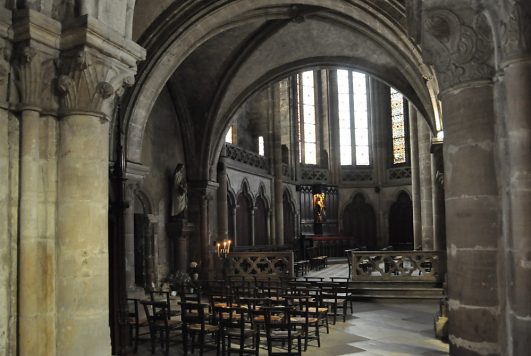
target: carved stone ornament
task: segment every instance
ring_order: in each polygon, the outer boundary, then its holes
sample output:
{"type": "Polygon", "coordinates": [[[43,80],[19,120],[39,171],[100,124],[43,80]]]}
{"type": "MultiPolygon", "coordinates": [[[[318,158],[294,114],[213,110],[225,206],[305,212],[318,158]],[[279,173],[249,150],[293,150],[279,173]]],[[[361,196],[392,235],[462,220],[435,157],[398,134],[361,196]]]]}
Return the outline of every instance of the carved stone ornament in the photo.
{"type": "Polygon", "coordinates": [[[13,64],[14,70],[14,81],[19,94],[19,108],[22,110],[26,108],[30,108],[34,110],[39,110],[44,109],[50,111],[55,111],[57,107],[56,99],[50,87],[56,75],[56,68],[53,57],[49,54],[43,53],[29,46],[21,46],[15,52],[15,59],[13,64]]]}
{"type": "Polygon", "coordinates": [[[118,62],[99,57],[92,53],[90,49],[83,49],[61,58],[60,71],[61,74],[57,81],[57,88],[60,94],[61,110],[63,114],[84,112],[99,115],[110,118],[114,104],[112,98],[115,95],[120,95],[124,84],[128,85],[132,80],[131,70],[125,67],[118,62]]]}
{"type": "Polygon", "coordinates": [[[480,14],[471,15],[464,18],[447,9],[430,9],[423,15],[423,32],[422,45],[425,61],[429,64],[433,64],[437,73],[441,90],[448,89],[464,83],[491,79],[494,73],[492,62],[493,58],[493,46],[491,38],[491,32],[484,15],[480,14]]]}
{"type": "Polygon", "coordinates": [[[3,43],[0,47],[0,103],[3,105],[8,102],[9,98],[7,97],[9,90],[8,92],[9,79],[10,67],[11,47],[7,43],[3,43]]]}
{"type": "Polygon", "coordinates": [[[531,54],[531,2],[520,0],[509,0],[506,4],[504,10],[498,13],[500,20],[500,32],[502,52],[502,60],[509,60],[517,57],[528,56],[531,54]]]}

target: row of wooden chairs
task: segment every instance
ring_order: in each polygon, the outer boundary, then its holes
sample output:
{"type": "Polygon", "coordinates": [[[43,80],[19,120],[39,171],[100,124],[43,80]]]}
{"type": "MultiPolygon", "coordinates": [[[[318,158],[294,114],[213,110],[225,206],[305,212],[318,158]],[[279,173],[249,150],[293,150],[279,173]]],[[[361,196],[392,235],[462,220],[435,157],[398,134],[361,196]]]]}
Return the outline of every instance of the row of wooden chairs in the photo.
{"type": "Polygon", "coordinates": [[[299,348],[297,338],[304,340],[304,351],[308,348],[309,340],[315,340],[320,347],[320,328],[325,327],[329,333],[329,318],[334,325],[340,315],[345,322],[349,300],[352,312],[352,302],[349,298],[349,292],[346,279],[336,278],[332,281],[325,281],[319,277],[305,277],[303,281],[289,278],[281,279],[248,279],[231,277],[229,281],[207,281],[192,294],[182,290],[178,299],[171,297],[169,292],[150,292],[150,301],[141,301],[147,319],[145,325],[138,318],[138,303],[135,311],[136,319],[131,329],[136,352],[140,327],[149,326],[152,353],[154,352],[157,338],[164,351],[168,354],[170,340],[174,339],[174,334],[180,337],[185,354],[197,346],[202,355],[206,339],[213,341],[218,354],[233,351],[240,353],[257,353],[261,336],[267,340],[267,348],[273,350],[273,344],[285,337],[282,343],[296,353],[299,348]],[[178,300],[181,308],[175,308],[178,300]]]}

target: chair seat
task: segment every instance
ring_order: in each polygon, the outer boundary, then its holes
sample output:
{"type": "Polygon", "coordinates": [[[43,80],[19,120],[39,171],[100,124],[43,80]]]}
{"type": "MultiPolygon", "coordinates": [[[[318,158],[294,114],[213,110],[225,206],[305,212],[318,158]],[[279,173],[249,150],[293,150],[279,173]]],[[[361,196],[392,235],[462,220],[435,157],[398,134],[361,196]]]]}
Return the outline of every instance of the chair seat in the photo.
{"type": "MultiPolygon", "coordinates": [[[[257,322],[263,322],[265,321],[265,317],[262,315],[261,315],[254,317],[254,319],[253,320],[257,322]]],[[[275,315],[271,315],[271,317],[270,317],[272,321],[279,321],[283,318],[281,316],[275,315]]]]}
{"type": "MultiPolygon", "coordinates": [[[[228,312],[225,312],[221,314],[221,317],[225,320],[230,318],[231,316],[228,312]]],[[[241,314],[238,314],[234,313],[233,312],[232,317],[234,319],[239,319],[241,316],[241,314]]]]}
{"type": "MultiPolygon", "coordinates": [[[[215,332],[219,330],[219,327],[216,325],[208,325],[208,324],[204,326],[205,328],[205,332],[215,332]]],[[[188,329],[195,331],[201,331],[201,324],[192,324],[188,326],[188,329]]]]}
{"type": "MultiPolygon", "coordinates": [[[[180,322],[182,321],[176,320],[171,319],[167,321],[169,327],[177,327],[183,324],[180,322]]],[[[157,320],[154,324],[160,327],[164,327],[165,325],[164,321],[162,320],[157,320]]]]}
{"type": "Polygon", "coordinates": [[[312,313],[318,312],[321,313],[327,313],[329,309],[330,308],[324,307],[318,307],[320,308],[310,307],[312,308],[308,308],[308,311],[312,313]]]}
{"type": "Polygon", "coordinates": [[[291,337],[297,337],[301,336],[301,332],[297,331],[291,331],[291,332],[287,330],[272,330],[271,332],[271,336],[274,338],[288,338],[288,337],[291,333],[291,337]]]}
{"type": "Polygon", "coordinates": [[[346,299],[324,299],[323,302],[333,304],[337,303],[338,304],[342,304],[346,302],[346,299]]]}
{"type": "MultiPolygon", "coordinates": [[[[305,317],[291,317],[291,321],[292,323],[301,324],[305,324],[307,320],[306,319],[305,317]]],[[[308,318],[308,324],[312,324],[317,323],[319,319],[317,318],[308,318]]]]}
{"type": "MultiPolygon", "coordinates": [[[[238,337],[240,336],[241,330],[239,329],[227,329],[225,333],[228,335],[238,337]]],[[[256,331],[252,329],[244,329],[243,333],[244,335],[245,336],[254,335],[256,331]]]]}

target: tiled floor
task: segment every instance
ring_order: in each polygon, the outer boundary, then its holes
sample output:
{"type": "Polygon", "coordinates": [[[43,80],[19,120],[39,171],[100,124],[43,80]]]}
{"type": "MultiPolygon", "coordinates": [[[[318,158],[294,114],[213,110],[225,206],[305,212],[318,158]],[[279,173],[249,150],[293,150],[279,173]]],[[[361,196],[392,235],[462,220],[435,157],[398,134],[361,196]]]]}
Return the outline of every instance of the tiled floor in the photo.
{"type": "MultiPolygon", "coordinates": [[[[311,342],[309,348],[304,354],[309,356],[356,355],[364,356],[375,355],[381,356],[402,355],[448,355],[448,345],[438,340],[433,337],[433,316],[437,308],[436,303],[427,302],[421,303],[390,303],[356,302],[354,306],[355,313],[348,318],[345,323],[337,321],[336,325],[331,325],[330,335],[323,333],[321,340],[321,348],[317,347],[315,341],[311,342]]],[[[170,355],[182,355],[182,344],[171,344],[170,349],[170,355]]],[[[140,346],[139,355],[150,355],[148,342],[144,342],[140,346]]],[[[156,355],[162,355],[163,353],[157,344],[156,355]]],[[[260,355],[267,355],[266,350],[261,350],[260,355]]],[[[215,351],[209,351],[206,355],[215,355],[215,351]]]]}
{"type": "MultiPolygon", "coordinates": [[[[303,353],[309,356],[361,355],[387,356],[410,355],[448,355],[448,345],[434,338],[433,319],[438,307],[437,302],[354,302],[354,313],[348,317],[345,323],[339,321],[334,325],[330,325],[330,334],[322,333],[321,340],[321,348],[316,347],[316,341],[310,342],[308,350],[303,353]]],[[[332,264],[326,269],[308,274],[312,276],[346,276],[346,265],[336,265],[332,264]]],[[[182,344],[171,344],[170,349],[170,355],[182,355],[182,344]]],[[[143,342],[139,349],[139,355],[150,355],[149,342],[143,342]]],[[[163,355],[161,348],[157,347],[155,355],[163,355]]],[[[267,355],[267,351],[263,348],[259,355],[267,355]]],[[[215,351],[209,351],[206,355],[215,355],[215,351]]]]}

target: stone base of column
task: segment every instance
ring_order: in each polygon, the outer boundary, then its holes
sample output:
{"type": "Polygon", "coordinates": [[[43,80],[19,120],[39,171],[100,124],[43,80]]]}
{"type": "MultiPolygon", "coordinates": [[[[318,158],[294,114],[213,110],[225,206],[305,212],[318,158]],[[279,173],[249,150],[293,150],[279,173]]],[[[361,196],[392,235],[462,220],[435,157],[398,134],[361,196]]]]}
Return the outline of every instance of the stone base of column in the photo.
{"type": "Polygon", "coordinates": [[[166,224],[168,235],[173,242],[174,246],[174,267],[175,271],[179,271],[186,272],[188,264],[188,240],[191,234],[195,229],[195,225],[189,222],[184,218],[175,218],[166,224]]]}

